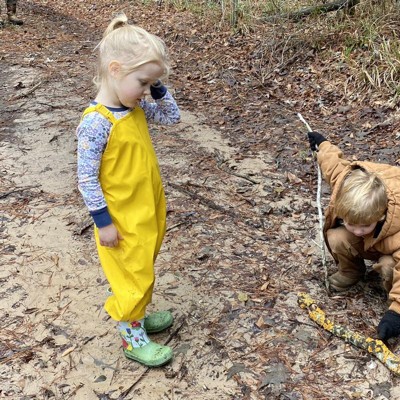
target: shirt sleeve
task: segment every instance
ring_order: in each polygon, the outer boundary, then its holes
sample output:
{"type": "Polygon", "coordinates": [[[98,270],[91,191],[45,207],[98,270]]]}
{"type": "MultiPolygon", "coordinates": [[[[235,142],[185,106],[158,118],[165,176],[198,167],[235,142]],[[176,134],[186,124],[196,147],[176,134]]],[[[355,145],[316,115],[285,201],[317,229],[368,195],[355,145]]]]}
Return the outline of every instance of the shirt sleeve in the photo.
{"type": "Polygon", "coordinates": [[[145,113],[146,118],[149,123],[154,123],[164,125],[170,125],[178,123],[180,120],[180,112],[176,102],[171,93],[168,90],[163,98],[155,100],[151,102],[144,100],[141,101],[140,105],[143,109],[145,113]]]}
{"type": "Polygon", "coordinates": [[[99,172],[102,155],[106,147],[111,126],[108,120],[96,112],[92,112],[84,117],[77,129],[78,146],[77,147],[77,165],[78,187],[83,199],[91,214],[97,227],[101,228],[112,223],[111,217],[108,211],[106,201],[99,180],[99,172]]]}

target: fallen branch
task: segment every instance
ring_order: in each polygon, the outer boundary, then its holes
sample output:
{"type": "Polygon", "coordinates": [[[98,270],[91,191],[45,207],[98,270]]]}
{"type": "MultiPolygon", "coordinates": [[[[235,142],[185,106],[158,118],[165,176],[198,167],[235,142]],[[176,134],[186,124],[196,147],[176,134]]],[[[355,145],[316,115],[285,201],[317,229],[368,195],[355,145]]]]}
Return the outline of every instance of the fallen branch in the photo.
{"type": "Polygon", "coordinates": [[[331,3],[327,3],[322,5],[318,5],[313,7],[306,8],[295,13],[291,14],[290,18],[297,20],[314,14],[329,13],[327,12],[337,11],[341,9],[345,9],[350,10],[356,6],[361,0],[339,0],[331,3]]]}
{"type": "MultiPolygon", "coordinates": [[[[322,263],[324,271],[324,280],[326,288],[329,293],[329,287],[328,272],[326,260],[325,246],[325,242],[323,232],[323,217],[321,203],[322,174],[318,162],[316,163],[317,167],[318,180],[317,193],[317,203],[319,222],[320,243],[320,247],[322,255],[322,263]]],[[[312,130],[308,123],[305,120],[299,112],[298,114],[297,114],[299,118],[306,126],[309,132],[313,131],[312,130]]]]}
{"type": "Polygon", "coordinates": [[[298,294],[298,304],[303,309],[307,309],[311,319],[327,331],[342,339],[346,342],[367,351],[374,356],[380,361],[392,372],[397,375],[400,375],[400,357],[392,353],[382,341],[367,337],[344,326],[335,324],[328,319],[323,311],[319,308],[315,302],[307,293],[302,292],[298,294]]]}
{"type": "Polygon", "coordinates": [[[360,0],[338,0],[330,3],[327,3],[311,7],[305,8],[301,10],[296,12],[273,16],[265,18],[264,17],[264,21],[268,21],[280,18],[287,19],[291,19],[296,21],[309,16],[319,14],[345,9],[352,13],[355,6],[359,4],[360,0]]]}

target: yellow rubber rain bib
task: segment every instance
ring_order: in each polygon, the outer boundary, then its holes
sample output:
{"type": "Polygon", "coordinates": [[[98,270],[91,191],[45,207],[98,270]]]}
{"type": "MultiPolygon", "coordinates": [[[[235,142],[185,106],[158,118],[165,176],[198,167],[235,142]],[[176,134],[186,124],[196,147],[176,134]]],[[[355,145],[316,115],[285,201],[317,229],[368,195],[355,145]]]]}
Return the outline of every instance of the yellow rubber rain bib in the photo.
{"type": "Polygon", "coordinates": [[[97,227],[95,230],[96,243],[101,264],[112,291],[113,295],[108,298],[104,308],[115,321],[131,321],[144,318],[146,307],[151,301],[154,282],[154,263],[161,246],[165,232],[166,216],[166,203],[158,163],[149,134],[145,115],[142,109],[137,107],[118,121],[108,109],[99,104],[85,110],[84,115],[97,110],[113,124],[108,143],[102,158],[99,177],[108,208],[114,224],[124,239],[114,248],[100,246],[97,227]]]}

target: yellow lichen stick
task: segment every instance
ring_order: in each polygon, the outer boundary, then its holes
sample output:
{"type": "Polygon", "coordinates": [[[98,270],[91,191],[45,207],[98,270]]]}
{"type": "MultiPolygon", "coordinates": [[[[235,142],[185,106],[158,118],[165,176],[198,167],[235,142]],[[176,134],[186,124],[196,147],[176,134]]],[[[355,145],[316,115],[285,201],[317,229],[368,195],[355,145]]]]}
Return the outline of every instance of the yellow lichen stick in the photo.
{"type": "Polygon", "coordinates": [[[328,319],[323,311],[318,307],[316,303],[307,293],[302,292],[298,294],[298,303],[301,308],[308,309],[309,317],[319,325],[329,332],[349,343],[366,351],[378,358],[390,371],[397,375],[400,375],[400,357],[392,353],[382,341],[367,337],[359,333],[352,331],[346,327],[336,324],[335,324],[328,319]]]}

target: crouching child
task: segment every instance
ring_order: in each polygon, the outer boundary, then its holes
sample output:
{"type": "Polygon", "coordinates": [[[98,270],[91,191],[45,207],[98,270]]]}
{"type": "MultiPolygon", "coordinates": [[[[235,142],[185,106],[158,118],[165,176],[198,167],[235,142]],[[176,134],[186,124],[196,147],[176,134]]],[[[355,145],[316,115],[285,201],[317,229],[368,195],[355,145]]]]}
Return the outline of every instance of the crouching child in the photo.
{"type": "Polygon", "coordinates": [[[317,159],[322,173],[332,192],[329,204],[325,212],[324,235],[326,244],[336,263],[339,270],[329,277],[330,287],[337,291],[345,291],[362,279],[366,271],[365,260],[373,261],[372,268],[380,274],[383,287],[387,291],[390,305],[378,325],[378,337],[384,341],[400,335],[400,168],[394,166],[364,161],[349,161],[343,158],[343,153],[338,147],[330,143],[324,136],[317,132],[308,132],[311,150],[317,151],[317,159]]]}

